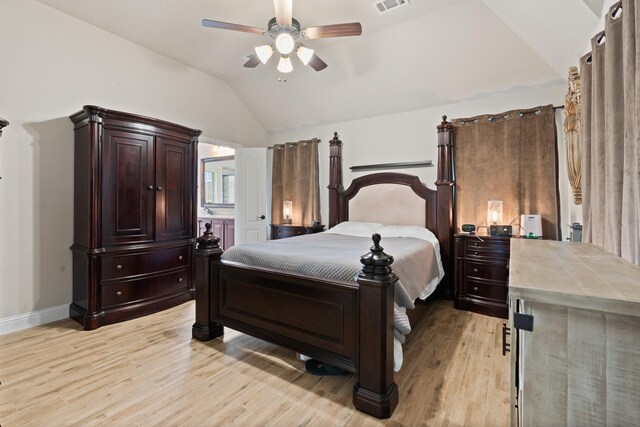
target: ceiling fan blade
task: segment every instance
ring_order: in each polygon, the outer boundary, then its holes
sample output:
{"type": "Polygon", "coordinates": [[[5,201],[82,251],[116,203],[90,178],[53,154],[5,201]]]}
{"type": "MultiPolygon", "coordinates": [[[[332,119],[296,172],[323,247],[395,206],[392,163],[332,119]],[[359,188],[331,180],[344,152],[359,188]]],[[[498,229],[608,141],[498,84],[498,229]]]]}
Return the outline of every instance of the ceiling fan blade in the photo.
{"type": "Polygon", "coordinates": [[[326,68],[327,68],[327,64],[315,54],[314,54],[308,64],[310,66],[316,71],[320,71],[326,68]]]}
{"type": "Polygon", "coordinates": [[[249,68],[255,68],[261,62],[259,58],[256,54],[251,54],[250,56],[249,54],[248,60],[244,65],[244,67],[249,68]]]}
{"type": "Polygon", "coordinates": [[[274,4],[276,19],[277,23],[282,26],[292,26],[292,0],[274,0],[274,4]]]}
{"type": "Polygon", "coordinates": [[[265,33],[265,30],[260,28],[224,22],[211,20],[207,19],[202,19],[202,25],[206,27],[237,31],[256,34],[261,35],[265,33]]]}
{"type": "Polygon", "coordinates": [[[303,38],[309,39],[313,39],[348,36],[358,36],[362,34],[362,28],[359,22],[350,23],[337,24],[313,27],[310,27],[302,30],[300,34],[303,38]]]}

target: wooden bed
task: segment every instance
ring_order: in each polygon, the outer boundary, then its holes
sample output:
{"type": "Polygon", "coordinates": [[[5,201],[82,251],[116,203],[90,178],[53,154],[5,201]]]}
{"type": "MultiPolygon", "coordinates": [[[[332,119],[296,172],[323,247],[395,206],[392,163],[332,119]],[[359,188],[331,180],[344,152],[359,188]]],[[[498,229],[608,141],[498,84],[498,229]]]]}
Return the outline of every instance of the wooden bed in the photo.
{"type": "MultiPolygon", "coordinates": [[[[358,382],[354,389],[353,402],[357,409],[378,418],[389,418],[398,403],[398,389],[393,377],[393,285],[398,280],[388,267],[392,261],[376,244],[368,254],[362,256],[363,269],[356,282],[330,280],[246,265],[219,259],[223,251],[218,246],[219,239],[208,232],[197,240],[193,263],[196,294],[196,321],[193,327],[193,337],[203,342],[222,335],[225,326],[288,348],[358,374],[358,382]]],[[[424,224],[438,237],[445,276],[439,286],[439,294],[452,297],[452,254],[454,189],[452,155],[452,128],[445,116],[438,128],[438,175],[435,192],[424,186],[417,177],[398,173],[378,173],[357,178],[345,191],[342,186],[341,143],[336,134],[330,144],[329,227],[350,219],[350,203],[359,192],[371,186],[398,185],[410,189],[424,201],[424,224]]]]}

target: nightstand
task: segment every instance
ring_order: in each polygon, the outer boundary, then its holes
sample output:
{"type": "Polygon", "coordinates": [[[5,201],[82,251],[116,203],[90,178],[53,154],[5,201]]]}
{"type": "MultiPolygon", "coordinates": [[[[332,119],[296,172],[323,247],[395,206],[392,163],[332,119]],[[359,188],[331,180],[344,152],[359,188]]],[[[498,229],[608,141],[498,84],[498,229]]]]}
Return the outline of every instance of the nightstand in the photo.
{"type": "Polygon", "coordinates": [[[323,225],[311,226],[297,225],[271,224],[271,239],[273,240],[280,239],[302,235],[307,234],[312,234],[324,231],[325,226],[323,225]]]}
{"type": "Polygon", "coordinates": [[[454,306],[458,309],[471,311],[495,317],[508,318],[508,287],[510,244],[511,237],[505,236],[481,236],[457,234],[455,238],[455,259],[456,289],[454,300],[454,306]]]}

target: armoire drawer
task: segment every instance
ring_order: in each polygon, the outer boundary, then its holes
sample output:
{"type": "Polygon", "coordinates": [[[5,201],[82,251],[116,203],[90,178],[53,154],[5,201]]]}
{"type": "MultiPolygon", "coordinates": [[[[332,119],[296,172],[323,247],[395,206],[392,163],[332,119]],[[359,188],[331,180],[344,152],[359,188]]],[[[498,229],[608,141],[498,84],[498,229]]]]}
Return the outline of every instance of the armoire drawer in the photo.
{"type": "Polygon", "coordinates": [[[508,260],[493,262],[485,261],[465,260],[465,277],[471,277],[480,278],[497,281],[507,282],[508,278],[508,260]]]}
{"type": "Polygon", "coordinates": [[[155,276],[143,279],[103,284],[101,286],[101,304],[103,308],[106,308],[130,303],[139,302],[152,298],[156,298],[186,290],[190,287],[189,278],[189,269],[185,269],[159,276],[155,276]]]}
{"type": "Polygon", "coordinates": [[[501,283],[497,282],[493,283],[467,278],[464,284],[464,291],[466,295],[475,296],[502,302],[506,301],[508,289],[506,283],[501,283]]]}
{"type": "Polygon", "coordinates": [[[191,248],[188,245],[183,247],[166,249],[133,254],[106,256],[102,257],[102,276],[103,280],[115,279],[140,275],[182,267],[189,265],[189,256],[191,248]]]}

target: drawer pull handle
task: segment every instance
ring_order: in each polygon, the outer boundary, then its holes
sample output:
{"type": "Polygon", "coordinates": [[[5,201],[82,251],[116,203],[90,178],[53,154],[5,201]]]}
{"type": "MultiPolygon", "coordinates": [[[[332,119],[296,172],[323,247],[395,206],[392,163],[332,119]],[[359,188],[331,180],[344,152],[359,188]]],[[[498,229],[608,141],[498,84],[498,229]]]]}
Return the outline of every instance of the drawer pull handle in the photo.
{"type": "Polygon", "coordinates": [[[157,191],[162,191],[163,189],[163,187],[162,186],[158,186],[157,189],[157,191]]]}
{"type": "Polygon", "coordinates": [[[476,268],[474,268],[473,271],[473,273],[478,273],[478,269],[476,268]]]}
{"type": "Polygon", "coordinates": [[[122,268],[122,265],[118,264],[117,266],[116,264],[116,270],[122,270],[123,266],[122,268]]]}
{"type": "Polygon", "coordinates": [[[148,188],[149,191],[152,191],[154,189],[153,185],[149,185],[148,188]]]}
{"type": "Polygon", "coordinates": [[[474,292],[475,291],[478,291],[478,287],[473,287],[474,292]]]}
{"type": "Polygon", "coordinates": [[[474,243],[474,247],[478,248],[477,247],[479,246],[478,243],[474,243]]]}
{"type": "Polygon", "coordinates": [[[474,252],[474,256],[475,254],[477,257],[478,253],[479,252],[474,252]]]}
{"type": "Polygon", "coordinates": [[[120,290],[116,291],[116,296],[121,296],[122,295],[122,291],[118,291],[120,290]]]}
{"type": "Polygon", "coordinates": [[[183,256],[181,255],[177,258],[180,260],[184,259],[183,258],[183,256]]]}
{"type": "Polygon", "coordinates": [[[510,343],[507,342],[507,336],[510,335],[510,328],[507,327],[505,322],[503,322],[502,327],[502,341],[503,339],[502,351],[503,357],[507,354],[505,353],[510,351],[510,343]]]}
{"type": "Polygon", "coordinates": [[[180,277],[177,279],[178,283],[180,283],[184,280],[182,279],[184,278],[180,277]]]}

